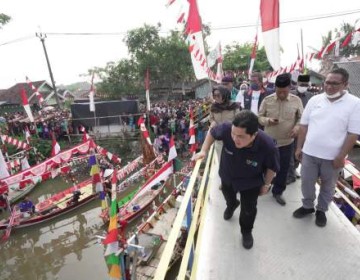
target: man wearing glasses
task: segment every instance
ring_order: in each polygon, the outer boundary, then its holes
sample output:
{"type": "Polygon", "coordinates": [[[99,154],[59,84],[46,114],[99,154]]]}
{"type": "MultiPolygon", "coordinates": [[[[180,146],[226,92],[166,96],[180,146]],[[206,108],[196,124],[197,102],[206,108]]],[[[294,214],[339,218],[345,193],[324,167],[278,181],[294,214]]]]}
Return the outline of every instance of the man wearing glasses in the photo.
{"type": "Polygon", "coordinates": [[[348,93],[346,89],[348,84],[349,74],[345,69],[340,68],[331,71],[327,76],[324,87],[325,92],[311,98],[307,104],[303,113],[300,123],[300,128],[295,156],[301,161],[302,166],[301,170],[302,186],[302,206],[293,213],[294,218],[302,218],[315,212],[314,206],[314,201],[316,197],[315,188],[316,181],[320,178],[320,191],[317,199],[315,224],[320,227],[324,227],[327,222],[325,213],[328,209],[328,206],[332,200],[335,189],[335,185],[346,156],[353,147],[360,133],[360,99],[348,93]]]}

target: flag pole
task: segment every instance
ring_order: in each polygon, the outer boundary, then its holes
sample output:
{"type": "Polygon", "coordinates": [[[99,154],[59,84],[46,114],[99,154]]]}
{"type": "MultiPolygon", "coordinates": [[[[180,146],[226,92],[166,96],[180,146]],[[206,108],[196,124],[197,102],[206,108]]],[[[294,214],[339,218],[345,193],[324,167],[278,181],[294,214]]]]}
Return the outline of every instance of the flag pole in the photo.
{"type": "Polygon", "coordinates": [[[303,31],[301,27],[301,47],[302,57],[304,65],[304,69],[306,69],[306,61],[304,57],[304,53],[303,38],[303,31]]]}

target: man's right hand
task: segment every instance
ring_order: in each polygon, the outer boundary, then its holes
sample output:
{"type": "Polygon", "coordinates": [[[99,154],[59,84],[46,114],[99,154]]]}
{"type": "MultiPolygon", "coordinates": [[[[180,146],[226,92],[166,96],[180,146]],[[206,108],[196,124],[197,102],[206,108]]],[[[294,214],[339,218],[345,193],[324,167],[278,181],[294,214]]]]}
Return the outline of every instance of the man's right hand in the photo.
{"type": "Polygon", "coordinates": [[[200,159],[202,159],[206,157],[206,152],[202,151],[201,151],[197,153],[192,156],[191,161],[196,161],[200,159]]]}
{"type": "Polygon", "coordinates": [[[295,157],[297,160],[301,162],[302,158],[302,149],[298,148],[297,148],[295,152],[295,157]]]}
{"type": "Polygon", "coordinates": [[[269,118],[268,122],[269,126],[279,125],[277,124],[279,124],[279,120],[274,118],[269,118]]]}

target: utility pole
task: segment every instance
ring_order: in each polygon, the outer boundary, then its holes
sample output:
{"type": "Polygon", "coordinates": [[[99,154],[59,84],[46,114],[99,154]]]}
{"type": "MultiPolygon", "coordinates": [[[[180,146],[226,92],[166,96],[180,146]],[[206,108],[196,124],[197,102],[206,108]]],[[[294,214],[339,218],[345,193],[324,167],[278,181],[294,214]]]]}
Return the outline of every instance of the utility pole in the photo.
{"type": "Polygon", "coordinates": [[[62,107],[58,96],[56,87],[52,72],[51,67],[48,56],[45,44],[45,39],[47,38],[46,34],[39,32],[40,33],[35,33],[36,35],[40,40],[43,46],[44,51],[47,63],[48,69],[50,76],[52,84],[53,89],[54,91],[56,102],[60,109],[62,107]]]}

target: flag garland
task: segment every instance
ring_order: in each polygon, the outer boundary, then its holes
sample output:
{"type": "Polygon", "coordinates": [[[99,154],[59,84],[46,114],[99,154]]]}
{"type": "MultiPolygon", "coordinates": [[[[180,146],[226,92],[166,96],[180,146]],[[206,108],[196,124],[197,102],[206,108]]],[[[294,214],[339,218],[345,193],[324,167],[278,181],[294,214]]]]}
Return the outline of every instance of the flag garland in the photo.
{"type": "Polygon", "coordinates": [[[29,144],[26,143],[22,141],[7,135],[1,135],[1,138],[4,144],[5,142],[12,145],[13,145],[17,147],[17,149],[21,149],[26,150],[30,148],[29,144]]]}
{"type": "Polygon", "coordinates": [[[41,108],[44,102],[44,98],[43,97],[39,91],[32,83],[30,79],[26,76],[26,81],[35,94],[38,100],[40,108],[41,108]]]}

